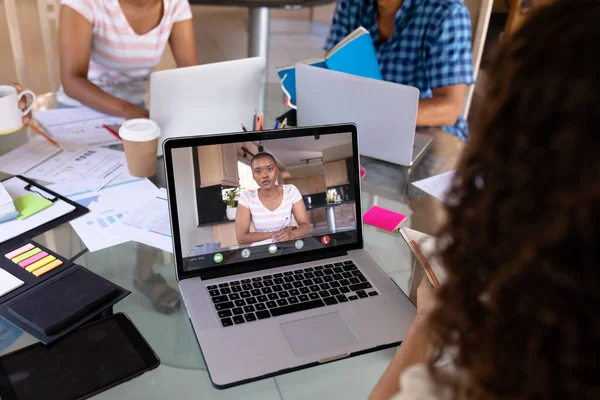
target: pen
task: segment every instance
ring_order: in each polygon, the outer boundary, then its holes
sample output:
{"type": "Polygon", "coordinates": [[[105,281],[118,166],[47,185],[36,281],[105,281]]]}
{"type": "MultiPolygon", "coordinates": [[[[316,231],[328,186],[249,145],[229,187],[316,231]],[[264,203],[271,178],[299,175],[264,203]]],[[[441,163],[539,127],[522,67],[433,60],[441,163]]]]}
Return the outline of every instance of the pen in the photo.
{"type": "MultiPolygon", "coordinates": [[[[284,222],[278,230],[277,232],[281,231],[287,222],[289,218],[290,217],[286,217],[286,220],[285,218],[284,222]]],[[[275,241],[275,237],[273,237],[272,242],[273,244],[275,241]]]]}
{"type": "Polygon", "coordinates": [[[263,128],[264,114],[261,113],[258,118],[257,130],[263,130],[263,128]]]}
{"type": "Polygon", "coordinates": [[[279,128],[280,121],[278,120],[276,120],[274,128],[275,130],[279,128]]]}
{"type": "Polygon", "coordinates": [[[56,142],[44,133],[32,123],[31,122],[30,126],[35,132],[39,134],[52,144],[56,146],[58,146],[58,143],[56,142]]]}
{"type": "Polygon", "coordinates": [[[255,111],[253,118],[253,131],[256,131],[257,123],[257,112],[255,111]]]}
{"type": "Polygon", "coordinates": [[[241,126],[244,132],[247,132],[247,129],[243,123],[241,123],[241,126]]]}
{"type": "Polygon", "coordinates": [[[104,128],[117,138],[120,140],[122,140],[117,132],[113,130],[113,129],[106,125],[103,125],[103,129],[104,128]]]}
{"type": "Polygon", "coordinates": [[[285,129],[283,128],[287,127],[287,118],[285,118],[282,123],[280,127],[280,129],[285,129]]]}

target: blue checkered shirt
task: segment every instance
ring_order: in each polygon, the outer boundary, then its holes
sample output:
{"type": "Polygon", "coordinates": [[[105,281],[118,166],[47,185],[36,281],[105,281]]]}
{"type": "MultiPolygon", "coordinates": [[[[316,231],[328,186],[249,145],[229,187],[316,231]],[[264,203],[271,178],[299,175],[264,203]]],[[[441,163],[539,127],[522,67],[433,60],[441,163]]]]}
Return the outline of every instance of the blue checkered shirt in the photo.
{"type": "MultiPolygon", "coordinates": [[[[384,80],[416,87],[420,90],[420,98],[432,98],[432,89],[454,85],[474,83],[471,48],[471,21],[469,12],[462,0],[405,0],[395,17],[395,30],[391,38],[385,42],[381,41],[378,34],[376,0],[338,0],[330,33],[323,48],[328,51],[355,29],[362,26],[370,32],[376,51],[382,75],[384,80]]],[[[463,140],[468,139],[468,126],[462,115],[454,126],[441,127],[463,140]]]]}

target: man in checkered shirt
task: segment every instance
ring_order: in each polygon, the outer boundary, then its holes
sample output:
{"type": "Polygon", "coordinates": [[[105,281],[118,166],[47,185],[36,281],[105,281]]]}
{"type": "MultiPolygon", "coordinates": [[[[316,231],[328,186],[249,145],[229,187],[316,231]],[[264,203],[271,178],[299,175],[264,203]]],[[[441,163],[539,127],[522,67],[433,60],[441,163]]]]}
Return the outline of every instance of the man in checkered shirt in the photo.
{"type": "Polygon", "coordinates": [[[463,140],[468,138],[467,122],[461,117],[467,85],[474,84],[471,48],[471,22],[469,12],[462,0],[338,0],[330,33],[324,46],[325,51],[329,51],[340,41],[358,27],[362,26],[370,32],[376,51],[378,60],[384,80],[417,87],[420,91],[420,98],[417,120],[417,126],[438,126],[463,140]]]}

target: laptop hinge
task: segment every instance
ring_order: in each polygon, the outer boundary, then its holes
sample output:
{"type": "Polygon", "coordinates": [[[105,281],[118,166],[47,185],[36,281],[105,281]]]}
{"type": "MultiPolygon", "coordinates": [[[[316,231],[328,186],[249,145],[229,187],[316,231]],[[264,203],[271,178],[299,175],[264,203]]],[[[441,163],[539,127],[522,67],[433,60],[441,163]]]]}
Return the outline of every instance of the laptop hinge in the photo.
{"type": "Polygon", "coordinates": [[[226,267],[215,269],[199,273],[199,277],[204,280],[214,279],[234,275],[251,272],[264,270],[314,261],[323,260],[336,257],[347,256],[348,252],[345,250],[332,250],[326,254],[320,253],[317,255],[311,255],[311,253],[301,254],[295,254],[294,257],[286,260],[270,259],[257,260],[256,262],[249,265],[245,265],[238,267],[226,267]]]}

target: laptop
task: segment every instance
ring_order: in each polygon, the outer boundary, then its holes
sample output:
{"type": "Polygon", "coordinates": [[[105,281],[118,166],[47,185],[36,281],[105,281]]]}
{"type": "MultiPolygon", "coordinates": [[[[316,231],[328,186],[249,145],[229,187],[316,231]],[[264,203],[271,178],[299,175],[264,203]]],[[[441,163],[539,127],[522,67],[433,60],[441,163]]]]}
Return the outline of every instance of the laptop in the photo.
{"type": "MultiPolygon", "coordinates": [[[[213,385],[221,389],[398,345],[403,339],[416,314],[416,308],[364,248],[360,192],[358,138],[356,125],[348,124],[282,130],[166,139],[164,153],[176,272],[180,290],[213,385]],[[336,162],[338,176],[347,175],[347,182],[336,188],[345,190],[336,202],[327,203],[325,193],[311,195],[310,205],[306,196],[294,203],[299,213],[305,208],[311,229],[293,241],[277,242],[271,238],[247,244],[238,244],[234,220],[227,219],[221,193],[231,187],[214,182],[220,177],[230,182],[237,177],[242,190],[251,190],[253,169],[248,163],[260,151],[270,153],[276,161],[279,172],[278,184],[285,185],[308,166],[313,177],[326,174],[324,166],[336,162]],[[313,223],[324,208],[332,220],[325,224],[313,223]],[[232,162],[238,165],[238,171],[230,171],[232,162]]],[[[291,227],[301,215],[288,210],[274,215],[261,203],[252,219],[252,226],[264,226],[265,221],[283,228],[289,220],[291,227]]],[[[242,218],[238,207],[236,218],[242,218]]],[[[324,175],[326,182],[332,177],[324,175]]]]}
{"type": "Polygon", "coordinates": [[[419,90],[413,87],[385,81],[372,79],[306,65],[298,64],[296,68],[297,114],[298,126],[305,126],[354,122],[358,127],[361,144],[361,155],[404,166],[412,166],[425,154],[432,142],[432,137],[415,132],[419,97],[419,90]]]}
{"type": "Polygon", "coordinates": [[[266,60],[261,57],[250,58],[154,72],[150,78],[150,118],[158,124],[161,129],[161,135],[159,139],[158,156],[162,155],[162,144],[168,137],[176,137],[241,131],[241,123],[251,127],[254,115],[260,103],[266,60]]]}

